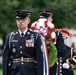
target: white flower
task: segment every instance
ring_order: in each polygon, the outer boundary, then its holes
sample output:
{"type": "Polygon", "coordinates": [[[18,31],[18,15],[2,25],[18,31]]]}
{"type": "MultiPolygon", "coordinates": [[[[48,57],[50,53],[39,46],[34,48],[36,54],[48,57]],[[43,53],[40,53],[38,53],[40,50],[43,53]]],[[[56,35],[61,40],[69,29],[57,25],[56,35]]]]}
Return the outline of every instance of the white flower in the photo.
{"type": "Polygon", "coordinates": [[[56,36],[55,32],[52,32],[51,35],[52,38],[55,38],[56,36]]]}
{"type": "Polygon", "coordinates": [[[47,23],[47,24],[50,28],[54,28],[54,24],[50,22],[47,23]]]}

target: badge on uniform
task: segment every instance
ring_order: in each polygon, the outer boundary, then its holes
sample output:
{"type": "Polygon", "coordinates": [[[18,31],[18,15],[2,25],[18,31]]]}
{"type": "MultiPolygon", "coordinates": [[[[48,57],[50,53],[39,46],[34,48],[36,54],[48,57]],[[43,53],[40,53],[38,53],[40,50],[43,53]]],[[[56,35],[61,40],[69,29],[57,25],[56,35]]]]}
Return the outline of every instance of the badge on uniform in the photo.
{"type": "Polygon", "coordinates": [[[13,47],[12,52],[16,52],[16,49],[14,48],[13,47]]]}
{"type": "Polygon", "coordinates": [[[34,36],[35,35],[31,34],[31,38],[27,40],[25,40],[25,46],[28,47],[34,47],[34,36]]]}

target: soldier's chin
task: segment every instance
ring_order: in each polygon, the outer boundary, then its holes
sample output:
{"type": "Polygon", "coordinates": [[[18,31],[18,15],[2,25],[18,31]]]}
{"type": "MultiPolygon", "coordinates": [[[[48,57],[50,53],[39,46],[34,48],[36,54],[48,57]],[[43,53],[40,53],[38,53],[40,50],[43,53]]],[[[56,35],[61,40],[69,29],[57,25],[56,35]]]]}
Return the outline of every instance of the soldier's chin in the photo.
{"type": "Polygon", "coordinates": [[[18,28],[25,28],[21,25],[19,25],[18,28]]]}

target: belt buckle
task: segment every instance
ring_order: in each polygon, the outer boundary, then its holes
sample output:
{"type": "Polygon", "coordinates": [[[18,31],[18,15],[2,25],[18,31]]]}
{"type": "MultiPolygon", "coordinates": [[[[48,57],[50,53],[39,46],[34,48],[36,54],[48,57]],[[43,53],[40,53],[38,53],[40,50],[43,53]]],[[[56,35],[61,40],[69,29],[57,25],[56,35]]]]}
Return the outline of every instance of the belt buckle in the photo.
{"type": "Polygon", "coordinates": [[[20,60],[23,64],[24,61],[24,58],[22,56],[20,60]]]}

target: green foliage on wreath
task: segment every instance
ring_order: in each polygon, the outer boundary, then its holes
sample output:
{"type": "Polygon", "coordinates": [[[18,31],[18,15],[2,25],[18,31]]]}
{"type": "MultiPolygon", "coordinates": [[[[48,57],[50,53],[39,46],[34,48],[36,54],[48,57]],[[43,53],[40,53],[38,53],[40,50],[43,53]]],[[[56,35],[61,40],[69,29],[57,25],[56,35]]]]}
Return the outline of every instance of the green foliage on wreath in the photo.
{"type": "Polygon", "coordinates": [[[46,39],[47,44],[48,48],[49,53],[48,51],[49,55],[49,61],[50,67],[52,67],[56,61],[57,55],[57,50],[55,46],[52,42],[51,39],[46,39]]]}

